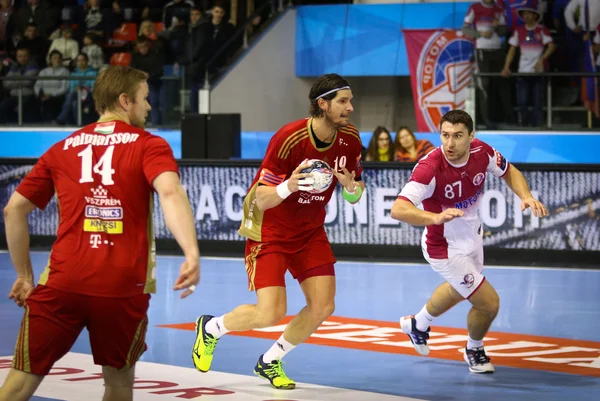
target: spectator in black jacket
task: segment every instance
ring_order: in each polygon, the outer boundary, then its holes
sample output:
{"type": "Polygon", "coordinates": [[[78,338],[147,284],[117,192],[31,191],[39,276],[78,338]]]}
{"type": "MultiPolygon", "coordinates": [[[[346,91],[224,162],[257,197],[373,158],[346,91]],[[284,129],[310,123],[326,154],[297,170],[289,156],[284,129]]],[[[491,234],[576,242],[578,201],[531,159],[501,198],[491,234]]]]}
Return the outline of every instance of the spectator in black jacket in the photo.
{"type": "Polygon", "coordinates": [[[186,25],[189,21],[190,10],[194,7],[193,1],[189,0],[173,0],[165,5],[163,12],[163,22],[165,29],[169,30],[174,26],[181,22],[186,25]]]}
{"type": "Polygon", "coordinates": [[[154,45],[153,41],[144,36],[141,36],[137,38],[135,50],[132,56],[131,67],[141,70],[149,74],[148,84],[149,90],[149,102],[152,108],[150,112],[152,125],[157,126],[162,124],[162,117],[160,101],[160,94],[161,82],[160,78],[163,74],[164,62],[164,55],[160,49],[154,45]]]}

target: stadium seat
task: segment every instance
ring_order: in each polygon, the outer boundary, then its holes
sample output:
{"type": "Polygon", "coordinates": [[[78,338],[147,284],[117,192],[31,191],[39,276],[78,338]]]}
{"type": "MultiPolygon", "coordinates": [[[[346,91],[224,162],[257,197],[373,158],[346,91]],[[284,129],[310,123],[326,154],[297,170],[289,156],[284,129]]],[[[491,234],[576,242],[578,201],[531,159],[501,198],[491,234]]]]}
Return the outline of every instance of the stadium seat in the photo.
{"type": "Polygon", "coordinates": [[[111,57],[110,61],[110,65],[115,66],[126,66],[130,65],[132,57],[131,53],[127,52],[117,52],[119,53],[114,53],[111,57]]]}
{"type": "Polygon", "coordinates": [[[158,33],[164,30],[164,24],[161,22],[155,22],[152,24],[154,24],[156,32],[158,33]]]}
{"type": "Polygon", "coordinates": [[[134,42],[137,38],[137,23],[123,23],[120,28],[113,32],[113,40],[117,42],[134,42]]]}

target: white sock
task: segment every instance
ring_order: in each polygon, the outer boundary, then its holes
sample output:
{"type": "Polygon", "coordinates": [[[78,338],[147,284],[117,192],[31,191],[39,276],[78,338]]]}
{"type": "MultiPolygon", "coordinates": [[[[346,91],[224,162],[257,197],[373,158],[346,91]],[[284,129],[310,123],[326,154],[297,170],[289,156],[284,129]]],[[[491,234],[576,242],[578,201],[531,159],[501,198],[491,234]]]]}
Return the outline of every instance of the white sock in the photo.
{"type": "Polygon", "coordinates": [[[427,311],[427,309],[426,304],[421,310],[415,317],[416,321],[416,327],[419,331],[426,332],[427,330],[430,326],[435,318],[427,311]]]}
{"type": "Polygon", "coordinates": [[[283,333],[280,337],[273,345],[263,356],[263,362],[268,363],[272,362],[274,360],[278,359],[282,359],[285,355],[297,346],[292,344],[285,340],[283,333]]]}
{"type": "Polygon", "coordinates": [[[224,314],[223,316],[211,318],[207,323],[205,328],[208,333],[212,335],[217,339],[221,337],[230,331],[225,327],[224,322],[224,314]]]}
{"type": "Polygon", "coordinates": [[[471,350],[477,348],[483,347],[483,340],[473,340],[469,334],[466,348],[471,350]]]}

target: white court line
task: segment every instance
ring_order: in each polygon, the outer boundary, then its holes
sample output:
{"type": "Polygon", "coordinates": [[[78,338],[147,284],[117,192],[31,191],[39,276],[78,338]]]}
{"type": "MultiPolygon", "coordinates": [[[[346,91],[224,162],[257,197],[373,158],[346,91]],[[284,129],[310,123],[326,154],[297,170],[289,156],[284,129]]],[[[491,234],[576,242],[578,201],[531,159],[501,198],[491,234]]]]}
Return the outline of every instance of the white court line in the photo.
{"type": "MultiPolygon", "coordinates": [[[[136,377],[139,381],[134,391],[135,399],[147,401],[177,401],[185,398],[218,399],[237,401],[245,401],[282,400],[291,399],[299,401],[362,401],[367,400],[390,401],[425,401],[410,397],[304,383],[297,383],[297,387],[294,391],[273,389],[265,380],[253,376],[213,371],[201,374],[193,368],[142,361],[136,363],[136,377]]],[[[100,367],[95,365],[91,355],[69,352],[55,364],[58,374],[47,375],[35,395],[56,398],[73,401],[101,400],[104,391],[101,380],[89,380],[92,375],[100,372],[100,367]]],[[[0,382],[7,376],[9,369],[0,369],[0,382]]],[[[400,393],[405,389],[399,383],[394,390],[400,393]]],[[[12,356],[6,356],[1,359],[12,359],[12,356]]]]}

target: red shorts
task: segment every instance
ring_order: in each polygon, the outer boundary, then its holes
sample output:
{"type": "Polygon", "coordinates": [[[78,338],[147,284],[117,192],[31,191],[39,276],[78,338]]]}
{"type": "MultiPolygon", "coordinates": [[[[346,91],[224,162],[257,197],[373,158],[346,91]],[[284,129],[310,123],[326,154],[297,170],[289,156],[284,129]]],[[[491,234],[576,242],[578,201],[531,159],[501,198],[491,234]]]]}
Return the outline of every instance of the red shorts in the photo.
{"type": "Polygon", "coordinates": [[[246,243],[245,254],[245,264],[248,277],[249,291],[254,291],[265,287],[280,286],[285,287],[285,276],[287,269],[300,283],[307,278],[317,276],[335,276],[333,265],[336,261],[324,230],[306,241],[295,243],[266,243],[258,242],[248,239],[246,243]]]}
{"type": "Polygon", "coordinates": [[[38,285],[27,300],[12,366],[15,369],[38,375],[47,375],[54,363],[63,357],[72,347],[85,326],[89,333],[91,348],[95,364],[119,369],[133,366],[146,349],[145,338],[148,320],[146,314],[149,306],[150,294],[144,294],[126,298],[114,298],[94,297],[61,291],[46,286],[38,285]]]}

